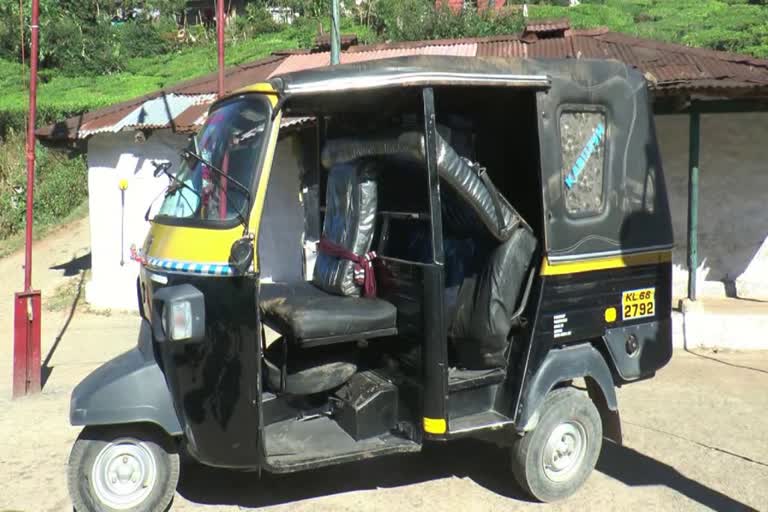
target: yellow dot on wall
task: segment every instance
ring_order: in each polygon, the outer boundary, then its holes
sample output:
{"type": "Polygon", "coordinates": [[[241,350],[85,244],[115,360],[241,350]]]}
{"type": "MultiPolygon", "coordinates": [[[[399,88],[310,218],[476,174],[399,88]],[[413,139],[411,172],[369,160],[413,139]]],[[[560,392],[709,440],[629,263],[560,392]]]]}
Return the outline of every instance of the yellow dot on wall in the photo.
{"type": "Polygon", "coordinates": [[[612,307],[610,307],[605,310],[604,317],[605,317],[605,321],[610,323],[615,321],[617,317],[617,313],[616,308],[612,307]]]}
{"type": "Polygon", "coordinates": [[[122,178],[119,182],[119,186],[120,190],[126,190],[128,187],[128,181],[126,178],[122,178]]]}

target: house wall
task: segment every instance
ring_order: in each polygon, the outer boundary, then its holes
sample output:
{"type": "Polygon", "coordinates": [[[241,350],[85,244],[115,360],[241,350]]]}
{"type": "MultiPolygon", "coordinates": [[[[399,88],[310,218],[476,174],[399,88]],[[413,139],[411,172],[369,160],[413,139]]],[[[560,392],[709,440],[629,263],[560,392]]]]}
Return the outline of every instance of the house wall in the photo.
{"type": "MultiPolygon", "coordinates": [[[[89,204],[92,259],[92,277],[86,288],[86,301],[96,308],[137,310],[136,281],[140,265],[130,259],[130,246],[141,247],[150,225],[143,219],[147,210],[152,204],[154,213],[162,201],[162,194],[169,181],[166,177],[154,178],[152,160],[173,162],[172,170],[178,168],[180,151],[187,145],[187,136],[174,134],[168,130],[157,130],[142,143],[135,142],[133,133],[99,134],[89,138],[88,145],[89,204]],[[128,187],[125,193],[124,239],[121,244],[122,205],[119,184],[122,178],[128,179],[128,187]]],[[[301,234],[303,230],[303,211],[298,200],[300,169],[293,148],[294,138],[287,138],[278,142],[273,166],[282,171],[274,174],[271,180],[275,193],[267,196],[264,220],[272,228],[264,230],[260,253],[264,253],[262,268],[264,278],[279,281],[302,279],[302,261],[301,234]]]]}
{"type": "Polygon", "coordinates": [[[300,198],[300,178],[302,170],[293,144],[299,144],[294,135],[280,140],[276,147],[264,209],[260,227],[258,248],[259,263],[262,279],[277,282],[295,282],[303,279],[302,240],[304,229],[304,210],[300,198]]]}
{"type": "Polygon", "coordinates": [[[179,152],[187,144],[187,137],[172,133],[168,130],[160,130],[152,133],[143,144],[135,142],[134,133],[98,134],[89,139],[87,156],[92,263],[92,277],[86,288],[86,300],[95,307],[102,308],[137,310],[136,280],[139,269],[138,263],[130,259],[130,248],[132,243],[141,248],[150,224],[144,220],[145,212],[154,199],[158,207],[161,200],[160,195],[168,183],[166,177],[154,178],[151,160],[167,160],[173,162],[175,169],[179,164],[179,152]],[[124,195],[124,221],[122,217],[123,204],[119,184],[121,179],[126,179],[129,185],[124,195]],[[121,226],[125,228],[121,241],[121,226]]]}
{"type": "MultiPolygon", "coordinates": [[[[703,115],[701,121],[700,184],[699,199],[699,247],[698,294],[703,297],[729,294],[747,298],[768,300],[768,153],[765,135],[768,131],[768,114],[721,114],[703,115]]],[[[657,116],[656,123],[670,198],[676,247],[673,254],[675,295],[681,297],[686,296],[688,272],[686,264],[687,242],[688,167],[689,117],[684,116],[657,116]]]]}

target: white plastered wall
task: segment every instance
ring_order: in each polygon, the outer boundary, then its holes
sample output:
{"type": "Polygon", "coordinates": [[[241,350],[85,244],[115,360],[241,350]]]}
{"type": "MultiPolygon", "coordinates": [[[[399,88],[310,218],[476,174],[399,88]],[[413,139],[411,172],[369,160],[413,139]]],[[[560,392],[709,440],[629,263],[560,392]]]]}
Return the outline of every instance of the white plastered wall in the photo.
{"type": "MultiPolygon", "coordinates": [[[[726,292],[724,282],[733,283],[739,297],[768,300],[768,138],[768,114],[750,113],[746,114],[720,114],[702,115],[701,124],[700,183],[699,198],[699,264],[697,284],[699,297],[724,296],[726,292]]],[[[684,116],[656,116],[656,124],[670,198],[676,247],[673,255],[675,295],[681,297],[686,295],[688,274],[686,262],[687,242],[688,168],[689,117],[684,116]]]]}
{"type": "Polygon", "coordinates": [[[88,139],[88,177],[92,264],[92,277],[86,288],[86,300],[95,308],[137,310],[136,280],[140,266],[130,258],[130,246],[141,247],[149,227],[144,217],[148,207],[155,201],[156,208],[162,200],[160,196],[168,183],[167,177],[154,178],[152,160],[171,161],[176,169],[179,164],[179,153],[188,141],[186,136],[172,133],[168,130],[159,130],[150,134],[144,142],[137,142],[134,132],[97,134],[88,139]],[[125,192],[124,221],[121,217],[122,209],[121,192],[119,186],[121,179],[127,179],[128,186],[125,192]],[[124,222],[124,237],[121,242],[121,226],[124,222]]]}
{"type": "Polygon", "coordinates": [[[298,143],[293,135],[280,139],[276,148],[264,209],[259,236],[259,259],[262,279],[277,282],[295,282],[303,279],[302,241],[304,229],[304,211],[300,199],[300,181],[301,167],[294,144],[298,143]]]}

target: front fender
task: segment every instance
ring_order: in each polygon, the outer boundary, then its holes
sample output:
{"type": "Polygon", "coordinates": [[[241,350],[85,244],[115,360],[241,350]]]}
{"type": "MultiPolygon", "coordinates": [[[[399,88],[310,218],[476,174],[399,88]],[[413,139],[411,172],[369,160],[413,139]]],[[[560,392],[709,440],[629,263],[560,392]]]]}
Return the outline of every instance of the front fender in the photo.
{"type": "Polygon", "coordinates": [[[171,435],[182,435],[182,428],[174,408],[164,376],[155,359],[151,344],[151,335],[145,320],[142,326],[139,338],[139,346],[111,360],[98,368],[77,385],[71,395],[70,410],[70,423],[75,426],[107,425],[145,422],[157,425],[171,435]]]}
{"type": "Polygon", "coordinates": [[[597,405],[606,428],[606,436],[620,443],[621,439],[620,425],[618,421],[618,406],[613,378],[609,367],[601,353],[590,344],[580,344],[550,351],[537,371],[530,378],[523,395],[516,424],[520,432],[530,428],[530,424],[546,395],[559,383],[579,378],[585,378],[590,396],[597,405]]]}

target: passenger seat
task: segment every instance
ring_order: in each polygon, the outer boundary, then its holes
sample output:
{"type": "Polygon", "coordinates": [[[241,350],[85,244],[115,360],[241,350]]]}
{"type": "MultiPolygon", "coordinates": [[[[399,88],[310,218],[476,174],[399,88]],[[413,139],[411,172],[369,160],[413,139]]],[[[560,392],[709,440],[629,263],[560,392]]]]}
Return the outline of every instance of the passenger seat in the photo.
{"type": "Polygon", "coordinates": [[[483,268],[478,274],[465,277],[459,289],[454,316],[450,324],[448,334],[456,353],[459,367],[474,370],[505,367],[510,333],[513,326],[515,312],[520,305],[533,267],[537,244],[536,238],[527,226],[522,225],[515,229],[509,239],[495,248],[483,268]]]}
{"type": "MultiPolygon", "coordinates": [[[[311,282],[303,281],[291,283],[266,283],[261,285],[259,302],[263,322],[283,335],[280,349],[271,347],[267,371],[290,368],[291,351],[298,355],[313,347],[396,334],[396,308],[390,302],[374,297],[361,297],[360,270],[352,261],[319,251],[311,282]],[[284,353],[284,361],[274,361],[274,353],[284,353]]],[[[328,175],[323,236],[335,247],[362,257],[369,251],[372,243],[377,212],[377,185],[372,163],[360,159],[333,165],[328,175]]],[[[341,386],[355,371],[352,361],[340,361],[319,362],[317,372],[307,372],[304,367],[301,387],[294,390],[297,394],[315,393],[341,386]],[[318,376],[315,382],[312,375],[318,376]]],[[[286,392],[292,392],[290,386],[296,379],[287,378],[283,375],[281,379],[286,392]]],[[[275,381],[274,375],[270,375],[270,383],[275,381]]]]}

